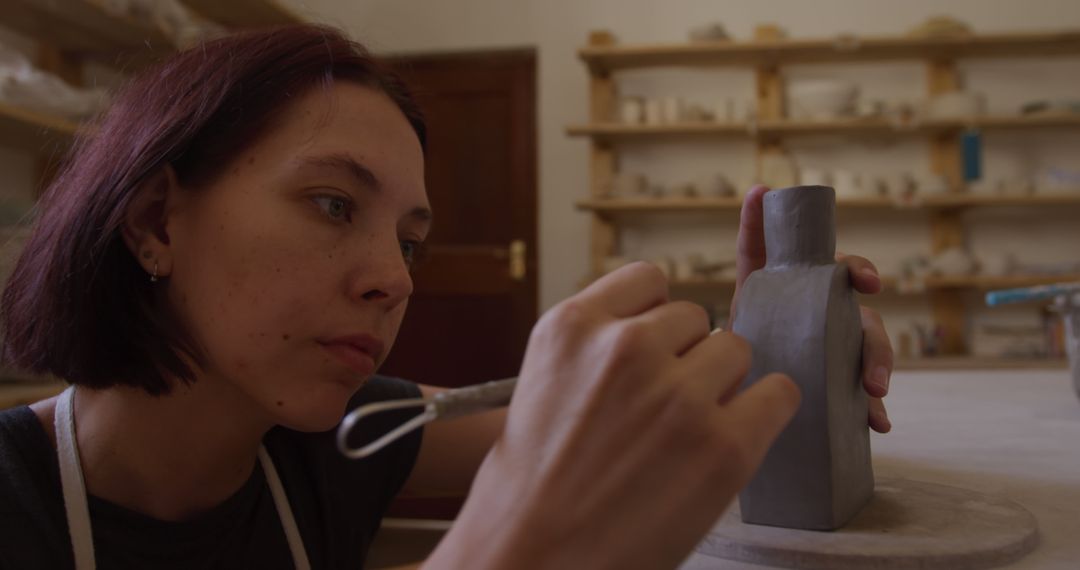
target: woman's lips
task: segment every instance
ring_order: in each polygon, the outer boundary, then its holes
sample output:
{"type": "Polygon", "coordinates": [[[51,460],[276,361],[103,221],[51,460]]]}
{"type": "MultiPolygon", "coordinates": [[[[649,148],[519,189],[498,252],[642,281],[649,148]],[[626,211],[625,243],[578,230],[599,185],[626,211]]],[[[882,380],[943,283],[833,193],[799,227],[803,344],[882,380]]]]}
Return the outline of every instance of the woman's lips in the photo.
{"type": "Polygon", "coordinates": [[[376,366],[376,362],[382,351],[382,342],[368,335],[354,335],[346,337],[341,337],[320,342],[324,349],[352,370],[366,376],[374,373],[376,366]]]}

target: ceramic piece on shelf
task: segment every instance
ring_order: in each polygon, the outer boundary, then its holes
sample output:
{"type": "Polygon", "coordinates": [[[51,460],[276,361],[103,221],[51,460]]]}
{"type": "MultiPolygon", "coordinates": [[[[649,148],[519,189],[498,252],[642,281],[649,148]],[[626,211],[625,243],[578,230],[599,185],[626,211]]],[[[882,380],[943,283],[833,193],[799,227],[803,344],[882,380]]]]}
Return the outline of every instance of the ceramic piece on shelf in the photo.
{"type": "Polygon", "coordinates": [[[678,184],[672,189],[672,194],[679,197],[688,198],[695,198],[700,197],[701,194],[698,186],[693,183],[678,184]]]}
{"type": "Polygon", "coordinates": [[[997,195],[1001,193],[1004,187],[1001,179],[985,177],[978,180],[971,181],[967,183],[967,189],[969,193],[982,195],[997,195]]]}
{"type": "Polygon", "coordinates": [[[801,120],[833,120],[854,114],[855,105],[859,92],[858,86],[851,82],[834,79],[804,79],[791,82],[788,89],[788,108],[791,118],[801,120]]]}
{"type": "Polygon", "coordinates": [[[662,109],[661,114],[663,123],[672,124],[678,123],[683,121],[685,117],[685,106],[684,102],[681,98],[673,96],[666,96],[661,99],[661,105],[662,109]]]}
{"type": "Polygon", "coordinates": [[[1051,166],[1042,169],[1038,174],[1036,184],[1037,194],[1073,194],[1080,193],[1080,169],[1051,166]]]}
{"type": "Polygon", "coordinates": [[[908,36],[915,38],[948,38],[965,37],[969,36],[973,33],[971,27],[966,23],[958,19],[947,16],[935,16],[929,18],[924,22],[908,31],[908,36]]]}
{"type": "Polygon", "coordinates": [[[734,122],[739,123],[756,121],[757,117],[756,103],[752,100],[746,99],[733,99],[733,106],[734,122]]]}
{"type": "Polygon", "coordinates": [[[772,23],[758,24],[754,30],[754,41],[769,42],[785,40],[788,36],[787,32],[779,25],[772,23]]]}
{"type": "Polygon", "coordinates": [[[696,26],[690,29],[688,33],[688,39],[692,42],[707,42],[726,41],[731,39],[723,23],[717,22],[696,26]]]}
{"type": "Polygon", "coordinates": [[[619,119],[622,124],[633,125],[641,124],[645,118],[645,102],[643,98],[637,97],[627,97],[620,100],[619,109],[619,119]]]}
{"type": "Polygon", "coordinates": [[[976,92],[960,91],[940,94],[927,101],[923,110],[923,114],[926,118],[942,120],[955,119],[964,119],[978,117],[984,115],[986,110],[986,99],[984,94],[976,92]]]}
{"type": "Polygon", "coordinates": [[[828,170],[808,167],[799,168],[799,185],[804,186],[829,186],[833,183],[831,174],[828,170]]]}
{"type": "Polygon", "coordinates": [[[910,101],[904,100],[893,100],[885,103],[885,107],[883,111],[883,115],[886,120],[893,125],[899,127],[910,126],[914,121],[916,117],[916,105],[910,101]]]}
{"type": "Polygon", "coordinates": [[[736,261],[728,254],[716,254],[712,255],[698,254],[693,260],[695,274],[705,279],[716,280],[720,279],[724,276],[724,272],[730,267],[735,267],[736,261]]]}
{"type": "Polygon", "coordinates": [[[712,113],[701,105],[696,103],[691,103],[684,106],[683,120],[690,122],[703,122],[712,121],[713,119],[712,113]]]}
{"type": "Polygon", "coordinates": [[[957,247],[953,247],[944,250],[934,255],[930,261],[930,269],[933,274],[944,276],[967,276],[975,273],[978,265],[975,259],[967,250],[957,247]]]}
{"type": "Polygon", "coordinates": [[[899,203],[906,203],[910,202],[914,199],[915,191],[915,182],[910,174],[901,172],[888,175],[884,177],[885,184],[889,198],[893,201],[899,203]]]}
{"type": "Polygon", "coordinates": [[[693,260],[693,254],[676,257],[674,260],[672,277],[678,281],[687,281],[692,280],[695,276],[693,260]]]}
{"type": "Polygon", "coordinates": [[[1017,196],[1031,196],[1035,191],[1035,186],[1033,181],[1027,177],[1014,177],[1016,178],[1004,179],[1003,184],[1002,192],[1004,195],[1017,196]]]}
{"type": "Polygon", "coordinates": [[[862,178],[859,173],[846,169],[835,169],[832,174],[832,182],[838,198],[855,198],[865,194],[862,188],[862,178]]]}
{"type": "Polygon", "coordinates": [[[751,344],[752,362],[743,390],[773,371],[788,374],[801,389],[802,401],[793,419],[772,445],[752,480],[739,495],[742,520],[747,523],[812,530],[830,530],[845,526],[873,497],[874,483],[867,418],[869,401],[861,380],[862,328],[859,308],[846,266],[835,262],[835,195],[830,187],[783,188],[766,194],[763,202],[767,258],[765,268],[752,273],[743,284],[732,329],[751,344]]]}
{"type": "Polygon", "coordinates": [[[884,116],[885,112],[885,104],[882,100],[864,99],[860,99],[857,103],[855,109],[855,115],[860,118],[872,118],[884,116]]]}
{"type": "Polygon", "coordinates": [[[644,120],[645,124],[653,126],[664,124],[663,102],[659,99],[653,98],[645,99],[644,108],[644,120]]]}
{"type": "Polygon", "coordinates": [[[644,197],[647,197],[657,199],[665,197],[667,195],[667,191],[663,185],[657,184],[652,184],[647,186],[645,190],[644,197]]]}
{"type": "Polygon", "coordinates": [[[720,198],[721,197],[734,197],[735,193],[735,189],[723,174],[714,174],[700,177],[695,184],[700,190],[703,196],[720,198]]]}
{"type": "Polygon", "coordinates": [[[731,98],[717,98],[713,104],[713,113],[715,121],[722,124],[729,124],[737,121],[735,110],[735,101],[731,98]]]}
{"type": "Polygon", "coordinates": [[[979,255],[977,263],[979,267],[979,273],[987,276],[1000,277],[1009,275],[1013,273],[1017,264],[1016,257],[1010,253],[1001,253],[993,252],[979,255]]]}
{"type": "Polygon", "coordinates": [[[889,189],[886,177],[876,176],[874,177],[868,177],[864,178],[864,182],[859,186],[860,196],[867,197],[888,197],[889,193],[889,189]]]}
{"type": "Polygon", "coordinates": [[[917,193],[924,196],[947,194],[950,190],[948,181],[945,176],[938,174],[924,172],[918,174],[914,179],[914,184],[917,193]]]}

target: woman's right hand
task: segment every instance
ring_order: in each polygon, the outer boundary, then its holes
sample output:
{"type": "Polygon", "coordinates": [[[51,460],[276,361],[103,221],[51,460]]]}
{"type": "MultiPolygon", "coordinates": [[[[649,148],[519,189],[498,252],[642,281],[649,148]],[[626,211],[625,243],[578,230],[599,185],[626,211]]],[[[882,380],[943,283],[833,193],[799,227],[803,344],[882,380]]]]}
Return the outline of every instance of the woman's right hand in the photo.
{"type": "Polygon", "coordinates": [[[797,410],[800,394],[790,378],[774,374],[741,393],[734,392],[751,363],[748,343],[729,333],[711,334],[705,310],[689,302],[669,302],[667,280],[654,266],[638,262],[609,274],[545,314],[532,332],[504,433],[484,461],[462,513],[424,568],[675,568],[690,552],[753,474],[770,445],[797,410]]]}

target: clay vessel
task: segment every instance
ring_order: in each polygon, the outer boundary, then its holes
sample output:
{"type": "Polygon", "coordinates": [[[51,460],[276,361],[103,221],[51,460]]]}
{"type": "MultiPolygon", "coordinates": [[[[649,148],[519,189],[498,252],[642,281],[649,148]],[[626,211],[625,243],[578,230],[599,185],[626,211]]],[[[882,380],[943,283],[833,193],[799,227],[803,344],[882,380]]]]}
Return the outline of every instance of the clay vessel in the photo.
{"type": "Polygon", "coordinates": [[[835,263],[835,191],[827,186],[800,186],[768,192],[763,199],[767,265],[749,276],[740,293],[733,324],[734,332],[748,340],[753,350],[752,366],[742,386],[742,390],[772,371],[789,374],[802,391],[802,404],[791,423],[775,442],[752,481],[739,496],[742,520],[747,523],[813,530],[832,530],[843,526],[871,499],[874,487],[868,427],[868,399],[861,381],[862,328],[859,309],[846,265],[835,263]]]}

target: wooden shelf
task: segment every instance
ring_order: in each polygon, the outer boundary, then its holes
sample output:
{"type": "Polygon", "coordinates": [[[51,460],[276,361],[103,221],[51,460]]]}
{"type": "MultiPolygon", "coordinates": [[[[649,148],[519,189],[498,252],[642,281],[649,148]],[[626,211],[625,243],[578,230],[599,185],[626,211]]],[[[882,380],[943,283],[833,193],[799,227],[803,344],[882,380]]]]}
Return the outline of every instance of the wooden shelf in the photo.
{"type": "Polygon", "coordinates": [[[985,117],[968,119],[930,120],[899,123],[878,119],[847,119],[824,121],[799,121],[795,120],[765,121],[758,123],[726,123],[698,122],[657,125],[630,125],[618,123],[600,123],[568,126],[566,131],[569,136],[585,136],[610,141],[623,139],[698,136],[747,136],[842,135],[883,134],[916,134],[941,133],[971,128],[986,130],[1009,130],[1043,128],[1071,128],[1080,127],[1080,113],[1049,114],[985,117]]]}
{"type": "Polygon", "coordinates": [[[831,38],[738,42],[725,41],[677,44],[590,46],[579,50],[579,55],[594,73],[647,67],[712,66],[763,66],[787,64],[926,59],[947,60],[960,58],[1019,57],[1042,57],[1080,54],[1080,32],[1069,30],[1048,32],[985,34],[949,38],[873,37],[839,36],[831,38]]]}
{"type": "MultiPolygon", "coordinates": [[[[837,200],[838,209],[873,209],[926,210],[983,207],[1043,207],[1080,206],[1080,188],[1073,193],[1021,195],[986,195],[963,193],[929,196],[910,203],[899,203],[886,198],[845,198],[837,200]]],[[[704,198],[664,197],[651,198],[582,200],[575,204],[578,209],[604,214],[639,212],[695,212],[738,211],[742,204],[741,198],[704,198]]]]}
{"type": "Polygon", "coordinates": [[[1080,275],[1074,274],[1062,274],[1060,275],[1021,275],[999,276],[968,276],[930,277],[926,279],[925,286],[930,289],[974,289],[983,290],[1019,288],[1060,283],[1080,281],[1080,275]]]}
{"type": "Polygon", "coordinates": [[[1068,369],[1068,362],[1063,359],[1042,358],[1038,359],[1015,359],[963,356],[943,356],[908,359],[897,359],[895,363],[895,369],[904,371],[963,370],[1016,370],[1039,369],[1068,369]]]}
{"type": "Polygon", "coordinates": [[[76,133],[79,127],[77,123],[65,119],[53,117],[0,103],[0,144],[30,152],[39,152],[51,146],[68,144],[76,133]]]}
{"type": "Polygon", "coordinates": [[[273,0],[182,0],[189,8],[206,18],[232,28],[274,26],[300,22],[302,19],[280,3],[273,0]]]}
{"type": "Polygon", "coordinates": [[[101,6],[101,0],[0,0],[0,11],[3,15],[3,25],[47,43],[63,51],[92,55],[113,55],[123,52],[152,57],[173,50],[174,46],[168,37],[160,30],[142,25],[130,19],[109,15],[101,6]]]}

